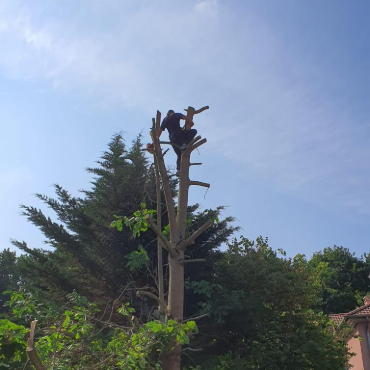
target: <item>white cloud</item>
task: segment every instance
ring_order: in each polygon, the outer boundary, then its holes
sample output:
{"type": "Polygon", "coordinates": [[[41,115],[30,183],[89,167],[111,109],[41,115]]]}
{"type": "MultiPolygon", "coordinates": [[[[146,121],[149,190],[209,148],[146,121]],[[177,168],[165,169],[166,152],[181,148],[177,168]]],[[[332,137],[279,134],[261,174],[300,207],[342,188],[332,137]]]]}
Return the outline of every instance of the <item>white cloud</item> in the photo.
{"type": "Polygon", "coordinates": [[[195,11],[201,13],[205,13],[209,15],[214,15],[217,13],[218,7],[218,0],[207,0],[196,3],[194,7],[195,11]]]}
{"type": "Polygon", "coordinates": [[[201,119],[203,132],[209,140],[209,148],[219,151],[228,159],[240,163],[245,175],[265,178],[273,186],[307,200],[332,206],[340,198],[342,203],[337,207],[352,208],[364,213],[370,206],[369,187],[365,186],[370,168],[362,158],[369,158],[370,149],[356,140],[346,110],[339,101],[329,101],[321,96],[321,91],[326,88],[320,78],[310,80],[307,76],[320,75],[317,67],[287,48],[277,34],[252,14],[236,15],[223,3],[213,0],[174,3],[164,0],[135,2],[105,1],[64,2],[60,5],[26,6],[28,2],[4,0],[0,9],[0,46],[6,52],[0,54],[0,71],[10,77],[28,80],[43,81],[58,92],[71,92],[83,95],[89,94],[98,99],[101,106],[115,105],[139,106],[152,112],[157,108],[165,110],[169,107],[183,107],[184,102],[194,105],[210,104],[211,110],[201,119]],[[63,14],[62,9],[69,9],[68,16],[58,17],[49,9],[55,9],[55,14],[63,14]],[[216,16],[222,12],[222,19],[216,16]]]}

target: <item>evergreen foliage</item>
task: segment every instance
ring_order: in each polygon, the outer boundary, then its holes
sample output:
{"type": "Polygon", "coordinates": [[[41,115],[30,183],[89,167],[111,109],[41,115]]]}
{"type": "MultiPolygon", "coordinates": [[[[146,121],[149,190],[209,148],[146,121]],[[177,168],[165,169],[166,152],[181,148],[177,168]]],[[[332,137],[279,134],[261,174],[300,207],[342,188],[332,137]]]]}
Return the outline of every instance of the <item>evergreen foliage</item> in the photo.
{"type": "MultiPolygon", "coordinates": [[[[175,322],[160,323],[156,302],[136,297],[135,292],[141,288],[156,293],[156,236],[142,225],[135,239],[130,228],[122,227],[120,231],[110,226],[114,220],[129,220],[132,215],[142,216],[142,212],[156,208],[154,173],[140,149],[140,136],[128,149],[120,135],[114,135],[107,150],[97,163],[98,167],[87,169],[94,177],[91,189],[81,191],[81,197],[75,197],[59,185],[55,185],[56,199],[37,193],[38,198],[55,212],[55,219],[46,216],[42,210],[29,206],[22,205],[23,214],[42,231],[51,250],[29,248],[25,242],[12,242],[26,253],[17,259],[10,251],[4,251],[0,259],[0,272],[4,278],[3,288],[22,288],[12,297],[13,322],[1,320],[3,346],[0,350],[5,365],[23,368],[24,358],[20,349],[24,344],[24,336],[32,319],[39,319],[40,329],[36,339],[43,360],[48,365],[67,370],[88,367],[99,363],[98,369],[109,369],[111,365],[118,369],[160,368],[160,356],[174,340],[184,345],[184,366],[192,370],[256,369],[287,370],[324,370],[345,368],[348,357],[344,334],[330,331],[328,319],[320,310],[330,308],[330,294],[340,294],[344,291],[354,298],[366,291],[369,258],[365,255],[360,261],[343,248],[326,249],[308,261],[301,255],[287,259],[283,251],[275,252],[269,247],[267,239],[259,238],[254,243],[244,238],[232,241],[224,253],[217,248],[238,229],[230,225],[234,218],[218,219],[224,208],[200,211],[198,203],[188,208],[188,231],[189,235],[210,219],[216,221],[186,250],[187,258],[206,258],[203,264],[185,264],[186,289],[185,317],[204,315],[198,322],[199,332],[196,336],[196,324],[181,325],[175,322]],[[10,357],[4,349],[13,351],[10,357]]],[[[162,225],[168,224],[164,205],[162,211],[162,225]]],[[[176,195],[176,182],[172,181],[172,192],[176,195]]]]}
{"type": "Polygon", "coordinates": [[[16,289],[18,285],[19,280],[19,276],[17,270],[17,260],[16,253],[11,251],[10,249],[5,249],[0,252],[0,316],[6,309],[4,306],[8,299],[8,296],[1,294],[8,289],[16,289]]]}
{"type": "MultiPolygon", "coordinates": [[[[156,247],[154,234],[150,230],[133,239],[130,229],[124,228],[120,232],[110,227],[115,217],[132,216],[141,206],[144,201],[148,209],[156,209],[154,201],[156,194],[154,173],[141,149],[141,136],[134,141],[131,147],[127,148],[121,135],[114,135],[107,149],[97,163],[98,167],[86,169],[94,176],[91,190],[83,190],[80,197],[74,197],[59,185],[55,185],[56,199],[40,194],[36,196],[55,212],[56,220],[46,217],[42,210],[29,206],[22,205],[23,214],[36,226],[40,228],[52,250],[29,248],[25,242],[13,241],[13,244],[27,253],[19,258],[18,265],[24,284],[35,293],[39,292],[42,298],[52,302],[63,302],[66,295],[74,289],[91,300],[105,304],[120,297],[124,289],[125,300],[136,301],[135,288],[149,287],[156,290],[154,279],[156,274],[156,247]],[[128,265],[131,253],[138,250],[140,244],[145,248],[151,261],[145,270],[132,270],[128,265]]],[[[229,217],[216,223],[192,246],[192,250],[203,255],[217,249],[237,228],[230,225],[233,219],[229,217]]],[[[199,204],[189,208],[194,228],[208,218],[218,218],[223,208],[198,212],[199,204]]],[[[134,304],[141,304],[145,316],[150,310],[150,306],[154,306],[156,302],[145,302],[141,300],[134,304]]],[[[162,213],[162,224],[167,225],[166,212],[162,213]]],[[[176,195],[176,183],[172,181],[173,191],[176,195]]]]}

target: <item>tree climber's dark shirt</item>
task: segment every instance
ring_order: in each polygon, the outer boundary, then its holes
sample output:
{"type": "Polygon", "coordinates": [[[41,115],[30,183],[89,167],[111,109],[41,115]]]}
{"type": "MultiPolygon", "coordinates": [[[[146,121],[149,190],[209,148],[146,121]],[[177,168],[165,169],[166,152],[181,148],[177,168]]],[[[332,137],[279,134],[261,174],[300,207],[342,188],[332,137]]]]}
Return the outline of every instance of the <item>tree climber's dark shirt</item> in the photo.
{"type": "Polygon", "coordinates": [[[179,113],[173,113],[173,114],[164,118],[160,127],[163,132],[166,128],[168,131],[170,140],[178,131],[182,130],[180,124],[180,120],[183,116],[183,114],[179,113]]]}

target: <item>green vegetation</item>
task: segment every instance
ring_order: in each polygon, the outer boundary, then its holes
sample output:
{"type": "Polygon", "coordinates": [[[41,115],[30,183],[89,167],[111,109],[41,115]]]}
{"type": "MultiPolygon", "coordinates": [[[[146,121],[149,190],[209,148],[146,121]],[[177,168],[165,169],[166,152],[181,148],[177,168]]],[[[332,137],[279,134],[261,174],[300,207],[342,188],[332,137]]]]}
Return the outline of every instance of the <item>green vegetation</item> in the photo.
{"type": "MultiPolygon", "coordinates": [[[[183,324],[170,320],[165,323],[155,320],[136,327],[136,317],[131,315],[136,311],[125,304],[116,311],[122,316],[122,323],[118,325],[109,319],[105,322],[99,319],[101,313],[96,304],[89,303],[87,299],[74,292],[68,295],[65,309],[52,309],[43,305],[38,305],[29,295],[18,292],[11,294],[10,306],[15,321],[27,321],[31,318],[37,317],[40,324],[36,346],[43,363],[46,368],[75,370],[91,368],[104,369],[160,369],[160,360],[162,352],[170,350],[169,345],[173,339],[182,344],[189,344],[189,336],[197,332],[197,327],[194,321],[190,321],[183,324]]],[[[13,370],[23,369],[26,362],[25,349],[26,343],[24,339],[28,329],[22,325],[16,324],[8,320],[0,320],[0,365],[3,369],[10,365],[13,370]]]]}
{"type": "MultiPolygon", "coordinates": [[[[328,248],[308,260],[302,255],[287,259],[283,251],[276,252],[268,244],[268,240],[261,237],[254,242],[242,237],[228,241],[238,228],[232,225],[233,217],[220,218],[224,207],[200,212],[198,204],[189,207],[187,234],[191,234],[208,220],[213,220],[212,224],[186,251],[187,257],[207,260],[203,263],[185,264],[185,314],[189,321],[164,320],[159,311],[157,302],[149,296],[138,294],[143,289],[158,296],[156,235],[148,227],[145,216],[161,217],[164,235],[169,234],[167,213],[164,206],[160,215],[151,210],[156,208],[155,173],[140,150],[140,136],[128,149],[120,135],[115,135],[95,168],[87,170],[94,176],[91,190],[81,192],[82,197],[74,197],[59,185],[55,185],[57,200],[41,194],[36,196],[55,212],[55,220],[45,216],[42,210],[22,205],[23,214],[41,230],[51,249],[29,248],[25,242],[12,242],[26,253],[18,257],[8,249],[0,253],[0,287],[3,292],[0,313],[0,369],[32,369],[31,363],[27,365],[26,340],[32,320],[38,320],[35,337],[37,351],[46,368],[55,370],[98,369],[160,369],[163,356],[176,344],[182,345],[182,365],[187,370],[261,369],[278,370],[309,370],[344,369],[349,356],[345,343],[346,332],[332,332],[326,313],[350,310],[361,303],[360,299],[369,291],[368,276],[370,272],[369,255],[358,258],[342,247],[328,248]],[[227,250],[220,250],[221,244],[227,244],[227,250]]],[[[165,265],[164,284],[168,287],[168,273],[165,265]]],[[[171,181],[172,192],[176,194],[176,181],[171,181]]]]}

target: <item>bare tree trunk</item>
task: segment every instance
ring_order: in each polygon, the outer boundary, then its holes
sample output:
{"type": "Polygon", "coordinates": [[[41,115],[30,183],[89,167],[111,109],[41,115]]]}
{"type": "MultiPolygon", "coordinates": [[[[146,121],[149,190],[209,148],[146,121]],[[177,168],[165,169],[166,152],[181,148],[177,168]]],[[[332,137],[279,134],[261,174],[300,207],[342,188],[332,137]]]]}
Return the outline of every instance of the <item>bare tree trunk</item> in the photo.
{"type": "MultiPolygon", "coordinates": [[[[164,305],[165,307],[164,290],[164,286],[163,263],[163,253],[162,242],[158,236],[157,246],[158,280],[158,287],[159,299],[161,303],[159,306],[160,317],[162,321],[165,315],[164,305]]],[[[161,224],[162,209],[161,196],[161,191],[159,170],[158,165],[157,159],[158,158],[154,157],[155,166],[156,182],[156,187],[157,209],[157,226],[160,231],[162,229],[161,224]]]]}
{"type": "MultiPolygon", "coordinates": [[[[163,246],[169,253],[169,278],[168,299],[166,313],[168,318],[175,320],[181,323],[184,319],[183,315],[184,305],[184,254],[187,246],[191,244],[197,237],[212,224],[208,222],[190,236],[186,236],[187,220],[188,194],[190,185],[195,185],[208,187],[211,185],[204,183],[189,180],[190,156],[192,151],[206,142],[206,139],[201,140],[200,136],[196,137],[187,147],[182,155],[181,162],[179,182],[179,194],[178,198],[177,215],[171,193],[168,175],[163,158],[163,154],[157,134],[159,128],[160,118],[160,112],[157,111],[156,122],[153,118],[153,128],[151,135],[154,146],[154,151],[156,166],[156,174],[160,173],[165,196],[170,228],[170,241],[162,234],[160,224],[160,213],[158,213],[157,225],[150,217],[147,217],[148,223],[161,241],[163,246]]],[[[180,370],[181,364],[181,347],[178,343],[173,343],[173,350],[165,354],[162,359],[162,370],[180,370]]],[[[188,116],[192,116],[208,108],[208,106],[196,111],[192,107],[188,107],[188,116]]],[[[157,299],[161,302],[161,296],[157,299]]]]}
{"type": "Polygon", "coordinates": [[[37,320],[35,320],[31,322],[30,333],[30,335],[27,341],[27,346],[26,350],[29,359],[36,370],[46,370],[39,357],[34,344],[34,337],[37,320]]]}

